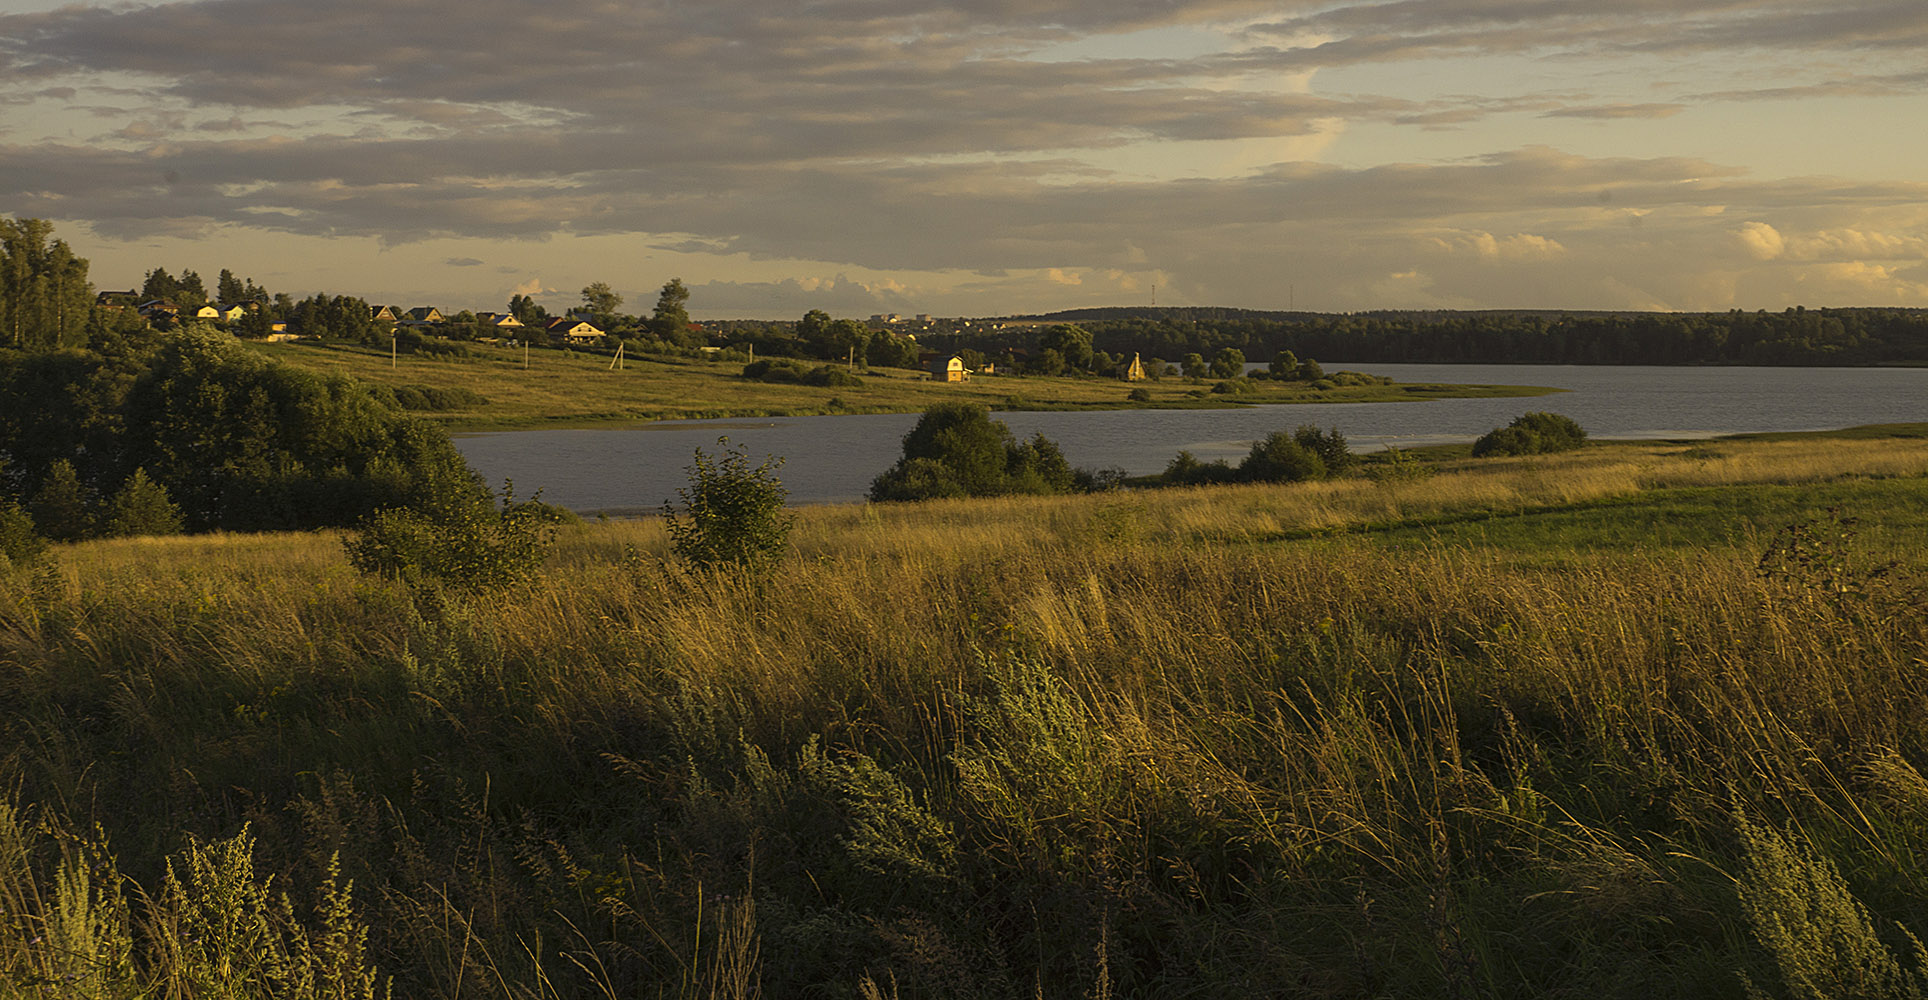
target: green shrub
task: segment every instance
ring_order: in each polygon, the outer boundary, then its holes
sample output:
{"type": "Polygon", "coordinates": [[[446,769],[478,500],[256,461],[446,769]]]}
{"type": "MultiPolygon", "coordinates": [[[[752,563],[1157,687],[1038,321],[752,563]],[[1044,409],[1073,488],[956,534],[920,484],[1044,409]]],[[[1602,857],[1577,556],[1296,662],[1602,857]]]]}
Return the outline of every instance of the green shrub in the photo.
{"type": "Polygon", "coordinates": [[[393,387],[391,395],[397,407],[406,410],[443,412],[478,408],[489,404],[486,398],[466,387],[436,387],[412,384],[393,387]]]}
{"type": "Polygon", "coordinates": [[[816,387],[859,387],[863,385],[862,380],[842,367],[827,365],[822,365],[805,373],[802,379],[803,383],[816,387]]]}
{"type": "Polygon", "coordinates": [[[179,508],[170,499],[165,488],[149,478],[143,469],[137,469],[109,501],[104,514],[103,533],[109,537],[153,536],[180,534],[183,528],[183,521],[179,508]]]}
{"type": "Polygon", "coordinates": [[[1572,450],[1584,444],[1586,432],[1578,423],[1563,415],[1544,412],[1529,412],[1515,419],[1505,427],[1496,429],[1476,440],[1472,453],[1476,457],[1500,455],[1531,455],[1572,450]]]}
{"type": "Polygon", "coordinates": [[[775,474],[783,459],[771,457],[751,468],[744,448],[730,448],[727,437],[717,439],[722,454],[716,458],[697,448],[693,463],[687,467],[689,486],[677,492],[684,508],[680,517],[667,500],[662,513],[676,553],[698,566],[734,565],[743,566],[773,561],[786,546],[793,518],[783,507],[789,493],[775,474]]]}
{"type": "Polygon", "coordinates": [[[45,541],[37,531],[33,520],[26,510],[11,502],[0,502],[0,568],[7,564],[18,566],[29,562],[45,548],[45,541]]]}
{"type": "Polygon", "coordinates": [[[1321,431],[1314,425],[1302,425],[1294,431],[1293,438],[1296,443],[1319,457],[1328,475],[1336,475],[1343,472],[1355,464],[1356,458],[1351,452],[1344,436],[1335,426],[1326,431],[1321,431]]]}
{"type": "Polygon", "coordinates": [[[1128,401],[1137,402],[1150,402],[1152,398],[1151,394],[1148,389],[1142,388],[1133,388],[1127,395],[1128,401]]]}
{"type": "Polygon", "coordinates": [[[478,499],[464,492],[448,494],[442,501],[422,508],[389,508],[376,511],[362,521],[359,532],[344,541],[350,563],[359,570],[416,584],[435,583],[472,591],[493,590],[528,579],[540,566],[552,546],[558,513],[537,498],[517,503],[512,484],[505,481],[500,510],[486,488],[478,499]]]}
{"type": "Polygon", "coordinates": [[[805,370],[798,362],[785,358],[770,358],[747,364],[742,371],[742,378],[769,383],[799,383],[804,381],[805,370]]]}
{"type": "Polygon", "coordinates": [[[1167,482],[1178,485],[1198,485],[1234,482],[1238,477],[1237,472],[1222,460],[1202,464],[1189,450],[1181,450],[1168,464],[1162,475],[1167,482]]]}
{"type": "Polygon", "coordinates": [[[63,458],[53,463],[33,497],[30,507],[33,521],[43,535],[57,541],[73,541],[86,537],[91,531],[94,519],[87,490],[71,461],[63,458]]]}
{"type": "Polygon", "coordinates": [[[1082,481],[1054,442],[1040,434],[1025,442],[1018,443],[1004,423],[990,419],[988,408],[980,404],[956,402],[931,406],[904,439],[902,457],[897,464],[873,480],[869,497],[874,501],[911,501],[944,497],[1019,494],[1049,495],[1080,491],[1080,482],[1096,482],[1096,476],[1088,473],[1082,481]]]}
{"type": "Polygon", "coordinates": [[[1255,444],[1238,469],[1241,478],[1255,482],[1294,482],[1324,478],[1328,470],[1319,455],[1283,432],[1274,432],[1255,444]]]}

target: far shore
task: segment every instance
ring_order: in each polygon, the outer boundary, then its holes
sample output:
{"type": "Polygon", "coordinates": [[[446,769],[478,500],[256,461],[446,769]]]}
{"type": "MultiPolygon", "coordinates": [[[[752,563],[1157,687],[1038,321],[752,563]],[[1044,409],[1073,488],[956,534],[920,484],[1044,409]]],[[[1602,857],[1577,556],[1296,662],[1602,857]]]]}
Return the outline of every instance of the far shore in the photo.
{"type": "Polygon", "coordinates": [[[386,351],[352,344],[297,342],[251,345],[277,361],[320,373],[343,374],[392,388],[467,391],[486,402],[442,410],[421,410],[416,413],[456,433],[630,426],[653,421],[920,412],[936,402],[962,399],[998,410],[1098,410],[1222,408],[1272,404],[1347,403],[1542,396],[1566,391],[1553,387],[1481,384],[1397,383],[1318,388],[1309,383],[1239,380],[1239,393],[1213,392],[1220,379],[1172,377],[1136,382],[1092,376],[978,375],[963,384],[934,381],[921,371],[901,369],[858,370],[859,386],[815,387],[798,383],[767,383],[741,378],[742,362],[651,354],[615,361],[606,354],[555,349],[523,350],[485,344],[464,344],[462,357],[392,356],[386,351]],[[1135,389],[1148,398],[1129,399],[1135,389]]]}

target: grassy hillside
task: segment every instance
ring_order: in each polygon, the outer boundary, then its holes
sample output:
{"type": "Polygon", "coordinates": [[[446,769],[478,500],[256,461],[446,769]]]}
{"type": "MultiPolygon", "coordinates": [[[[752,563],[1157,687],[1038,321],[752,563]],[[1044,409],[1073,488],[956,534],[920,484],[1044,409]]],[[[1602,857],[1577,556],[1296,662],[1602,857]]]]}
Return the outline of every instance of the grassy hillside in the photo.
{"type": "Polygon", "coordinates": [[[482,407],[422,415],[458,430],[494,430],[643,420],[921,411],[936,402],[961,399],[999,408],[1050,409],[1231,406],[1245,403],[1364,402],[1461,397],[1541,395],[1558,390],[1515,386],[1464,386],[1429,384],[1311,389],[1303,383],[1256,383],[1258,391],[1237,397],[1238,403],[1208,392],[1210,385],[1177,378],[1131,385],[1114,379],[992,375],[961,384],[932,383],[920,372],[886,368],[864,377],[862,387],[818,388],[794,384],[768,384],[739,378],[742,364],[667,356],[630,358],[622,370],[611,371],[608,356],[555,350],[527,351],[512,348],[466,344],[471,356],[458,358],[404,356],[393,361],[386,351],[337,343],[295,343],[250,345],[278,361],[314,371],[346,374],[389,386],[413,385],[474,391],[488,402],[482,407]],[[1142,403],[1126,399],[1132,388],[1146,388],[1152,400],[1142,403]]]}
{"type": "MultiPolygon", "coordinates": [[[[227,536],[86,543],[0,577],[0,781],[13,803],[0,817],[0,995],[33,995],[34,983],[163,979],[211,996],[225,941],[313,956],[307,981],[353,996],[375,981],[409,997],[795,996],[1735,996],[1898,995],[1921,967],[1905,930],[1928,930],[1928,444],[1918,437],[1814,437],[1601,446],[1528,460],[1444,460],[1432,469],[1309,484],[801,510],[792,552],[766,575],[709,574],[676,564],[655,520],[569,528],[539,581],[501,594],[415,592],[352,572],[334,535],[227,536]]],[[[322,995],[319,986],[235,989],[229,995],[322,995]]]]}

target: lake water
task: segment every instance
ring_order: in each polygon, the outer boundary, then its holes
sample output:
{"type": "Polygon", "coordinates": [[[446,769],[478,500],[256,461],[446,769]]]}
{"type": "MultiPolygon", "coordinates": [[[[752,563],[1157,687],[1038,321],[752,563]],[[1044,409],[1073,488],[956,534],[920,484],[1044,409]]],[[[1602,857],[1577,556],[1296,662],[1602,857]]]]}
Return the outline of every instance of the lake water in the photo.
{"type": "MultiPolygon", "coordinates": [[[[1379,403],[1278,405],[1232,409],[995,413],[1020,438],[1040,432],[1057,442],[1073,466],[1122,469],[1133,476],[1158,472],[1181,449],[1205,461],[1222,458],[1236,462],[1257,438],[1308,423],[1340,429],[1356,451],[1469,441],[1527,411],[1544,410],[1570,415],[1597,438],[1688,439],[1751,431],[1820,430],[1876,423],[1928,421],[1928,369],[1338,364],[1327,369],[1355,368],[1406,382],[1538,385],[1569,390],[1552,396],[1379,403]]],[[[772,454],[786,459],[780,476],[799,505],[863,500],[871,480],[895,462],[916,414],[891,414],[662,422],[615,429],[545,430],[462,435],[455,442],[472,466],[494,484],[511,477],[523,496],[540,486],[544,499],[583,513],[653,511],[687,483],[685,469],[697,447],[715,453],[719,435],[746,446],[755,461],[772,454]]]]}

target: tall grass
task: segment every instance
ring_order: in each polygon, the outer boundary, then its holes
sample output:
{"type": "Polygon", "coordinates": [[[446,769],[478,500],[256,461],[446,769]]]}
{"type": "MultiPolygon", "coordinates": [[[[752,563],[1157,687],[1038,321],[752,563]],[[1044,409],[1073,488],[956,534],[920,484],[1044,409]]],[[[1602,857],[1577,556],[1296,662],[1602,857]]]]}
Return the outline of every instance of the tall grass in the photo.
{"type": "MultiPolygon", "coordinates": [[[[0,680],[13,825],[0,824],[1,970],[13,995],[34,995],[64,953],[44,927],[81,927],[61,940],[107,941],[131,988],[185,982],[215,960],[183,949],[229,912],[277,934],[289,969],[326,948],[347,992],[434,996],[1141,995],[1811,995],[1837,984],[1912,984],[1923,970],[1907,932],[1927,929],[1928,741],[1919,528],[1865,552],[1846,539],[1826,572],[1758,570],[1772,533],[1725,533],[1689,550],[1538,553],[1455,541],[1385,548],[1369,533],[1285,542],[1310,528],[1351,531],[1427,518],[1516,515],[1685,486],[1760,497],[1763,482],[1821,484],[1850,499],[1876,476],[1923,495],[1928,459],[1917,443],[1726,442],[1694,449],[1655,445],[1467,467],[1391,487],[1373,481],[800,511],[790,557],[754,579],[679,564],[654,521],[568,529],[540,580],[484,595],[409,588],[351,573],[332,536],[87,543],[0,579],[0,680]],[[1779,919],[1791,894],[1815,901],[1804,917],[1779,919]]],[[[282,995],[265,972],[223,995],[282,995]]],[[[1777,492],[1789,520],[1821,516],[1777,492]]]]}

